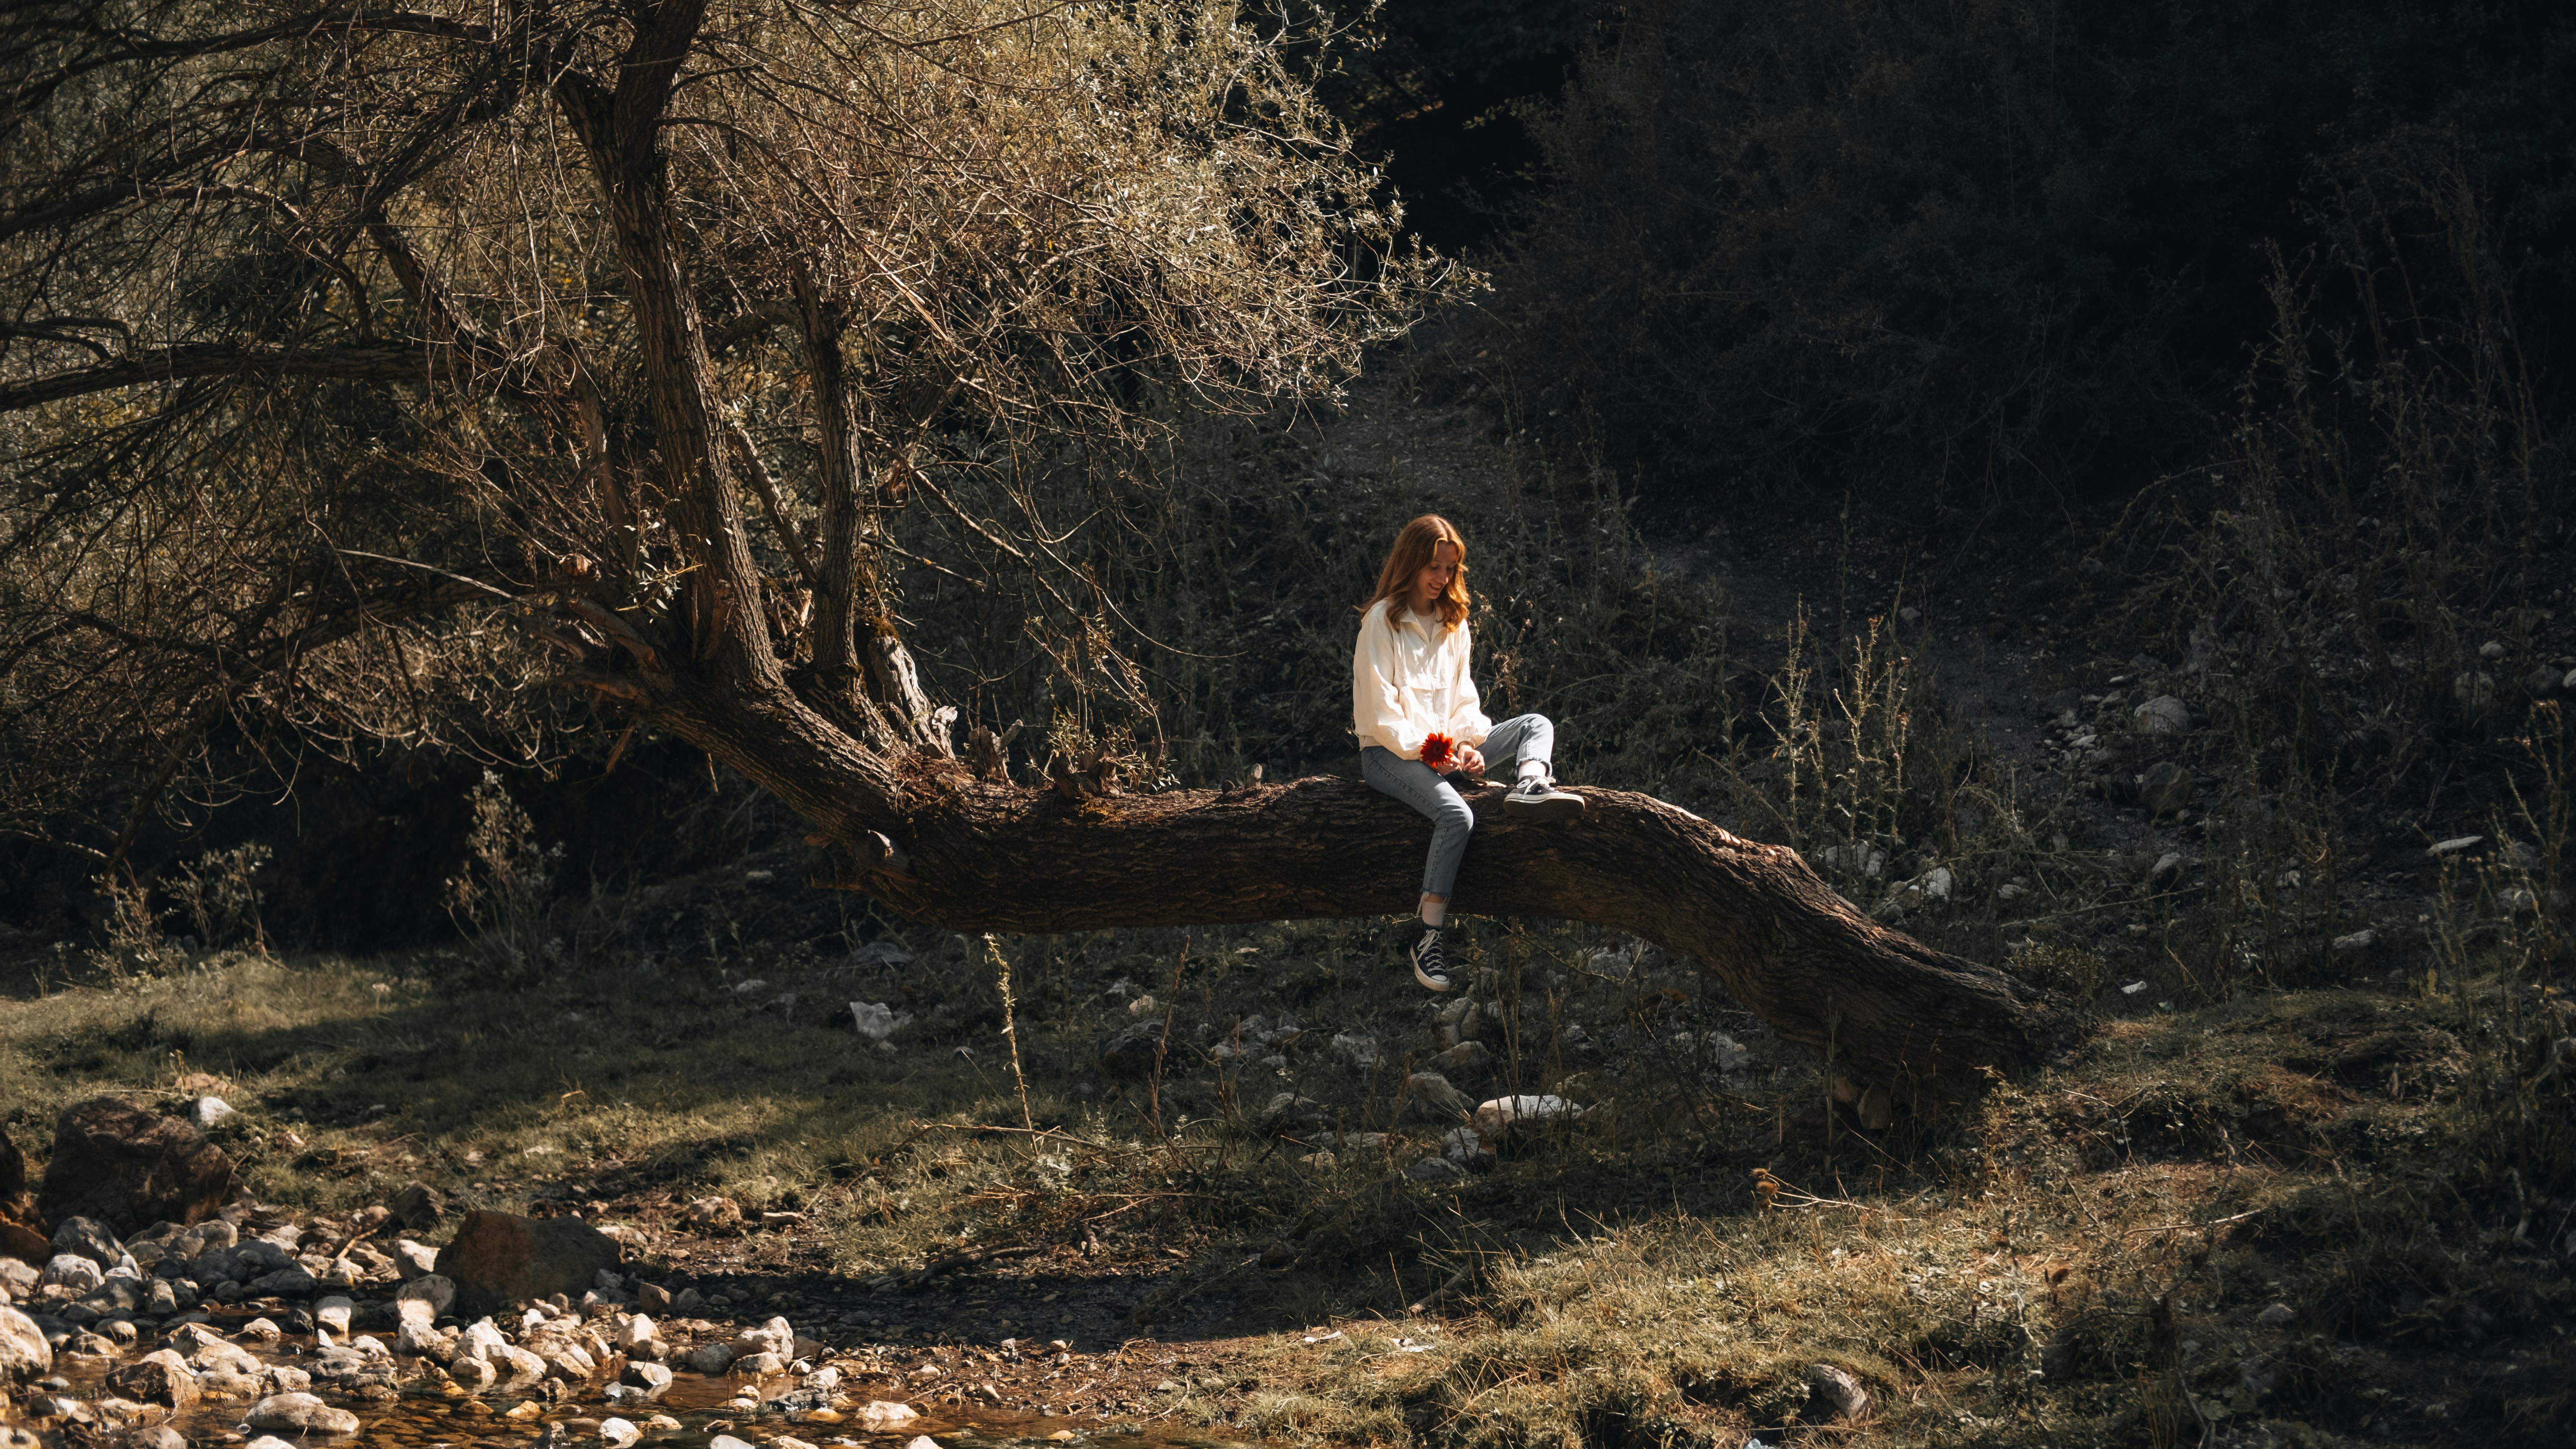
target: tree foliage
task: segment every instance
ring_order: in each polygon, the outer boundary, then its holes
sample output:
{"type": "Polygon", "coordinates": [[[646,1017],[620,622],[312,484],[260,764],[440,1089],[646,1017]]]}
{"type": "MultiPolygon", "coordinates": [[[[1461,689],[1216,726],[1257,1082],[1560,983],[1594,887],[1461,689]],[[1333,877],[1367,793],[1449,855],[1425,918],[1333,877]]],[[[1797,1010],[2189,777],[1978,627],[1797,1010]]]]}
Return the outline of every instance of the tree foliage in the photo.
{"type": "Polygon", "coordinates": [[[887,566],[929,514],[980,537],[988,562],[1045,580],[1043,635],[1079,634],[1103,604],[1057,547],[1094,500],[1044,496],[1022,464],[1075,438],[1128,440],[1178,409],[1247,410],[1330,390],[1365,341],[1399,324],[1431,271],[1396,246],[1398,215],[1317,104],[1280,37],[1224,4],[806,3],[153,3],[20,5],[10,23],[0,174],[0,432],[12,479],[0,507],[0,755],[10,773],[6,824],[113,854],[175,782],[212,799],[199,744],[223,720],[330,741],[447,742],[522,758],[593,704],[639,712],[684,674],[789,691],[877,753],[948,745],[904,651],[887,566]],[[110,778],[131,787],[104,817],[66,824],[110,778]]]}
{"type": "MultiPolygon", "coordinates": [[[[1561,103],[1533,111],[1546,176],[1498,270],[1497,364],[1572,430],[1656,482],[1776,506],[1853,496],[1875,512],[1904,517],[2111,501],[2226,444],[2243,376],[2274,327],[2271,254],[2336,243],[2317,217],[2368,176],[2456,174],[2488,198],[2485,266],[2518,279],[2526,316],[2565,306],[2576,278],[2576,214],[2567,209],[2568,89],[2576,34],[2564,7],[2513,0],[2460,6],[2249,0],[2199,7],[2107,7],[1995,0],[1799,0],[1785,4],[1640,0],[1586,57],[1561,103]]],[[[2449,242],[2439,235],[2384,250],[2428,278],[2448,267],[2449,242]]],[[[2367,326],[2358,307],[2319,322],[2367,326]]]]}

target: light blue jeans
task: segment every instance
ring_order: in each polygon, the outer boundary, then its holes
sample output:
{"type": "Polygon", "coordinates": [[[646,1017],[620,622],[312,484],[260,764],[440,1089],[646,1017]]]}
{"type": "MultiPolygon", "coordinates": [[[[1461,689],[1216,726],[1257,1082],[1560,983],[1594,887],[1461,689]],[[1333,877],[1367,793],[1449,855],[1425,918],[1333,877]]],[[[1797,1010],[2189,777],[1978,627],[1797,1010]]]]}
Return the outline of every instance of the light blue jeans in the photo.
{"type": "MultiPolygon", "coordinates": [[[[1425,895],[1449,896],[1476,819],[1450,781],[1420,761],[1403,758],[1380,746],[1365,746],[1361,752],[1362,776],[1370,786],[1411,806],[1434,823],[1422,889],[1425,895]]],[[[1526,714],[1497,724],[1479,749],[1485,755],[1487,774],[1509,780],[1520,762],[1533,759],[1545,767],[1552,759],[1553,725],[1544,715],[1526,714]]]]}

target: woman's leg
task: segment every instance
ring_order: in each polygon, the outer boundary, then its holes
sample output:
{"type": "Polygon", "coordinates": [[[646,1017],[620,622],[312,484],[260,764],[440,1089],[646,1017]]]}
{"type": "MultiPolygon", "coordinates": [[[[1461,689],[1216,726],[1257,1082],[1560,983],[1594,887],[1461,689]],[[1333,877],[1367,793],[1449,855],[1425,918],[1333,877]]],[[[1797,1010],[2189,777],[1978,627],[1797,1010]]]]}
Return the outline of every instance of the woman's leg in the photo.
{"type": "MultiPolygon", "coordinates": [[[[1474,826],[1474,816],[1453,787],[1433,769],[1416,760],[1405,760],[1382,748],[1371,746],[1362,750],[1362,776],[1373,788],[1407,803],[1433,822],[1434,828],[1423,879],[1422,894],[1437,903],[1446,903],[1474,826]]],[[[1426,913],[1426,924],[1440,925],[1426,913]]]]}
{"type": "Polygon", "coordinates": [[[1416,981],[1431,991],[1446,992],[1450,987],[1442,936],[1446,902],[1474,824],[1474,817],[1457,793],[1437,772],[1417,761],[1404,760],[1379,747],[1365,747],[1362,753],[1363,778],[1374,788],[1407,803],[1434,822],[1433,838],[1426,862],[1420,908],[1424,928],[1407,953],[1416,981]]]}
{"type": "Polygon", "coordinates": [[[1525,774],[1533,766],[1544,775],[1552,763],[1554,739],[1552,722],[1544,715],[1533,713],[1512,718],[1494,726],[1482,747],[1490,771],[1496,773],[1515,767],[1525,774]]]}
{"type": "Polygon", "coordinates": [[[1552,770],[1554,739],[1552,722],[1535,712],[1505,721],[1493,727],[1483,748],[1490,773],[1498,774],[1510,767],[1518,777],[1504,800],[1505,811],[1515,819],[1537,821],[1569,819],[1580,815],[1585,806],[1580,796],[1554,788],[1552,770]]]}

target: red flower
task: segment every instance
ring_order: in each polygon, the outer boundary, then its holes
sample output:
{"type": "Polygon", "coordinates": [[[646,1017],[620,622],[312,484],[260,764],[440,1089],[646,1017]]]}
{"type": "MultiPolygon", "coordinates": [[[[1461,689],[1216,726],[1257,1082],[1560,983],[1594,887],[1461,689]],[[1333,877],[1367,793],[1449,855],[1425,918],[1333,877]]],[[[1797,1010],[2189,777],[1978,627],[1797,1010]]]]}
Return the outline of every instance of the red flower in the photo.
{"type": "Polygon", "coordinates": [[[1421,758],[1424,763],[1436,770],[1447,771],[1452,763],[1455,742],[1450,736],[1435,732],[1428,735],[1421,750],[1421,758]]]}

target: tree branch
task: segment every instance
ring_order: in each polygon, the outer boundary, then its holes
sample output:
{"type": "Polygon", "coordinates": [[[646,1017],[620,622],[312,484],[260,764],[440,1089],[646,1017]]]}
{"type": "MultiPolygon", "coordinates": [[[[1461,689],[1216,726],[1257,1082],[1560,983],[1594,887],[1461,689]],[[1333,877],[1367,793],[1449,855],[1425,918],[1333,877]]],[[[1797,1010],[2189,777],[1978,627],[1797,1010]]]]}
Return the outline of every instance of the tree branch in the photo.
{"type": "Polygon", "coordinates": [[[20,411],[59,400],[138,385],[207,377],[293,374],[331,376],[372,381],[425,381],[442,365],[434,352],[417,347],[373,346],[316,346],[287,344],[243,343],[235,344],[189,344],[150,350],[117,360],[0,387],[0,412],[20,411]]]}

